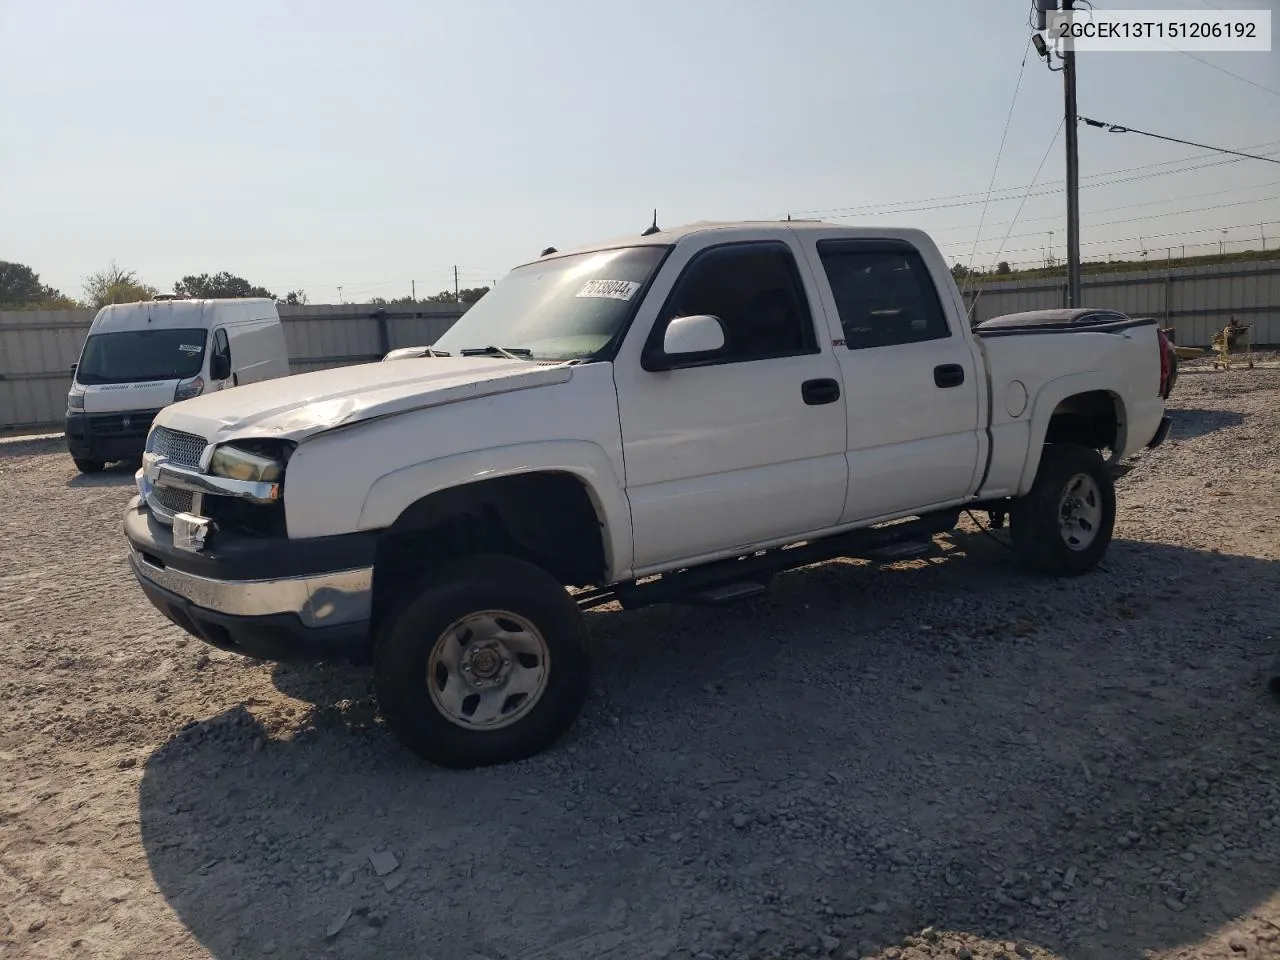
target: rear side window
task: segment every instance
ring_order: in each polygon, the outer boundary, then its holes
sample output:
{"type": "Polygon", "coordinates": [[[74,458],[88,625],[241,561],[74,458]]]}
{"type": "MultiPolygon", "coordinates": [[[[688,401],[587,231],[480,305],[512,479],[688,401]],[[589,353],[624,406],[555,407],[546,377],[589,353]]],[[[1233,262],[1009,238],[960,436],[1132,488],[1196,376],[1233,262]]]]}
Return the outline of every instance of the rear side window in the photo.
{"type": "Polygon", "coordinates": [[[937,290],[919,253],[907,244],[870,244],[859,241],[821,241],[818,245],[819,255],[832,290],[848,349],[864,349],[921,342],[950,337],[951,333],[937,290]]]}

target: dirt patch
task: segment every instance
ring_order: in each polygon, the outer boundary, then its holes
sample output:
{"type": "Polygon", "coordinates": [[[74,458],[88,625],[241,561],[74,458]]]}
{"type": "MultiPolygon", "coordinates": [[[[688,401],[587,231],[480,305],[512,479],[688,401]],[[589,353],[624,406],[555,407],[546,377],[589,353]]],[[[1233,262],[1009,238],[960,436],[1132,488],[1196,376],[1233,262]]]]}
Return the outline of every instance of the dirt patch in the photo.
{"type": "Polygon", "coordinates": [[[1280,703],[1265,690],[1265,673],[1280,648],[1280,372],[1263,370],[1184,375],[1174,396],[1175,433],[1121,482],[1118,538],[1101,571],[1069,583],[1025,576],[1002,545],[970,528],[943,559],[879,568],[841,561],[786,574],[768,598],[726,610],[667,608],[590,615],[598,662],[595,692],[571,737],[524,764],[461,774],[427,768],[401,749],[377,718],[364,671],[266,665],[206,648],[166,623],[146,602],[127,571],[120,516],[133,488],[129,466],[81,479],[56,439],[0,443],[0,957],[52,958],[434,957],[438,960],[778,956],[1167,958],[1275,956],[1280,938],[1280,703]]]}

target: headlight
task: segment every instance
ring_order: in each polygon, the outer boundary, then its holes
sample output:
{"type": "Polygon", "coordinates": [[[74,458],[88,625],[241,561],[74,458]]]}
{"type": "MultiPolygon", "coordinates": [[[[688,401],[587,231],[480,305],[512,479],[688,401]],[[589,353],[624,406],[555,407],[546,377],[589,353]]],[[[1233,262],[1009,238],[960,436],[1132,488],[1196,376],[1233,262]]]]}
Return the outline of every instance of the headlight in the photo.
{"type": "Polygon", "coordinates": [[[67,406],[68,410],[77,411],[84,411],[84,393],[73,389],[68,393],[67,400],[67,406]]]}
{"type": "Polygon", "coordinates": [[[250,452],[230,445],[217,447],[210,461],[209,472],[213,475],[241,481],[264,482],[272,483],[280,480],[284,472],[285,458],[267,456],[250,452]]]}
{"type": "Polygon", "coordinates": [[[199,396],[203,391],[205,384],[203,380],[199,375],[190,379],[179,382],[175,390],[174,402],[177,402],[199,396]]]}

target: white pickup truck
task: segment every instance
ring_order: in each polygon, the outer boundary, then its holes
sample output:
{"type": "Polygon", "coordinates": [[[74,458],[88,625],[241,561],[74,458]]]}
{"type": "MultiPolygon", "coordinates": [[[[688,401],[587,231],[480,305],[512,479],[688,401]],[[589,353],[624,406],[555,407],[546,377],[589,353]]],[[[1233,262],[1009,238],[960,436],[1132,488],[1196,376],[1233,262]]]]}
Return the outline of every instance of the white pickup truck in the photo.
{"type": "Polygon", "coordinates": [[[974,330],[940,251],[922,231],[769,222],[695,225],[542,256],[513,270],[435,343],[430,356],[302,374],[179,402],[157,415],[124,523],[133,570],[146,595],[170,619],[209,644],[257,658],[373,661],[382,715],[408,748],[439,765],[466,767],[516,760],[543,750],[572,725],[588,689],[588,644],[581,610],[615,601],[628,608],[655,602],[723,602],[761,592],[777,571],[842,556],[891,560],[921,554],[973,508],[1010,527],[1014,545],[1029,568],[1052,575],[1079,575],[1096,566],[1110,542],[1115,510],[1113,478],[1126,458],[1165,439],[1162,351],[1154,319],[1080,325],[1046,322],[974,330]]]}

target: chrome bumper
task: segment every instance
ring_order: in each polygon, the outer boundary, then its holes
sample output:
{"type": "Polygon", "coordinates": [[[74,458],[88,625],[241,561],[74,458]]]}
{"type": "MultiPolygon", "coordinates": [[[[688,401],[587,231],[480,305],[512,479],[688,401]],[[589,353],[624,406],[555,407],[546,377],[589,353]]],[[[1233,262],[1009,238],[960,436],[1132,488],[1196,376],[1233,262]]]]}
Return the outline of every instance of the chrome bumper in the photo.
{"type": "Polygon", "coordinates": [[[286,613],[295,614],[306,627],[326,627],[367,621],[371,615],[373,567],[365,567],[295,578],[240,581],[212,579],[150,563],[135,549],[131,547],[129,560],[135,576],[182,597],[199,607],[231,616],[263,616],[286,613]]]}

